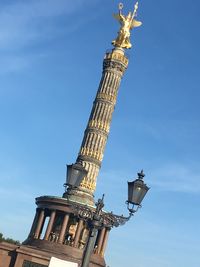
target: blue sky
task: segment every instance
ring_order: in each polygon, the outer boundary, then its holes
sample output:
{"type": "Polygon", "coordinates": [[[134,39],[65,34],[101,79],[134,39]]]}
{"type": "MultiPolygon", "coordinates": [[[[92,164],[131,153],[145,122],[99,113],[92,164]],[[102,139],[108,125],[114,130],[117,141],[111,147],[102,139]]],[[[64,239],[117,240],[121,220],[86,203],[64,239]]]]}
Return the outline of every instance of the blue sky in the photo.
{"type": "MultiPolygon", "coordinates": [[[[196,0],[189,2],[185,0],[149,1],[141,0],[137,18],[143,21],[142,27],[135,29],[132,34],[133,48],[128,52],[130,59],[129,66],[122,81],[116,108],[95,195],[98,199],[104,192],[106,208],[120,214],[126,214],[125,201],[127,197],[127,180],[136,179],[136,173],[143,168],[146,174],[145,181],[151,188],[143,202],[143,208],[138,211],[134,218],[123,227],[111,231],[106,258],[109,266],[144,267],[200,267],[200,230],[199,226],[200,216],[199,208],[200,204],[200,150],[199,141],[200,131],[199,114],[200,53],[199,16],[200,3],[196,0]]],[[[117,12],[118,1],[114,0],[14,0],[2,0],[0,4],[0,182],[0,203],[1,211],[0,230],[6,236],[21,240],[25,239],[29,231],[35,211],[34,198],[41,195],[62,195],[65,178],[65,164],[74,162],[76,158],[93,101],[101,75],[103,57],[106,50],[112,48],[110,43],[117,36],[118,26],[111,13],[117,12]]],[[[134,2],[123,0],[125,13],[132,9],[134,2]]]]}

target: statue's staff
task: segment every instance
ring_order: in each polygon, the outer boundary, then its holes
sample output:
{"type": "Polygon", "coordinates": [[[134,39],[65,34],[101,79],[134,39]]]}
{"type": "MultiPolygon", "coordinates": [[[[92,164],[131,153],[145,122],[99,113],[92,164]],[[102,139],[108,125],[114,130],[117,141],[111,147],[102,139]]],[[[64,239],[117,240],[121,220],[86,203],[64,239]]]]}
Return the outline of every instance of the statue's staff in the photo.
{"type": "MultiPolygon", "coordinates": [[[[138,5],[138,1],[137,1],[134,7],[134,10],[132,14],[132,21],[137,15],[138,5]]],[[[119,7],[118,5],[119,9],[119,10],[120,15],[123,8],[123,3],[119,3],[119,7]]]]}
{"type": "Polygon", "coordinates": [[[137,16],[138,2],[139,1],[137,1],[134,7],[134,11],[132,15],[132,20],[137,16]]]}

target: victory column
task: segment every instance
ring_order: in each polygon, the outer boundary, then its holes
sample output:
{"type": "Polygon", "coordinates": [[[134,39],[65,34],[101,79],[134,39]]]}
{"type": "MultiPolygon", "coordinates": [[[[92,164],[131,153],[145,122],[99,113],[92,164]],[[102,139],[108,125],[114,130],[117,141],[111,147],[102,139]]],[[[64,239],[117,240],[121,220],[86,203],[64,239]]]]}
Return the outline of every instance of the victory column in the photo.
{"type": "Polygon", "coordinates": [[[37,209],[28,238],[20,246],[14,245],[5,245],[0,246],[0,255],[5,260],[2,266],[0,261],[0,267],[36,267],[59,266],[59,260],[64,261],[62,266],[101,267],[106,267],[104,256],[109,233],[112,227],[116,227],[123,224],[128,221],[141,205],[141,202],[149,188],[144,183],[143,179],[144,175],[143,171],[138,174],[138,178],[133,182],[128,182],[128,196],[127,205],[129,212],[129,217],[120,216],[104,211],[103,197],[95,204],[94,197],[94,193],[96,186],[97,178],[101,165],[105,147],[110,129],[110,126],[120,84],[123,75],[128,65],[128,59],[125,54],[125,49],[130,49],[132,45],[130,41],[130,32],[133,28],[141,25],[141,22],[136,20],[138,6],[138,2],[134,6],[134,11],[130,12],[126,15],[122,14],[123,4],[119,4],[119,12],[113,16],[118,20],[121,26],[116,39],[112,41],[114,47],[111,52],[106,52],[103,62],[103,71],[100,83],[85,132],[78,156],[75,164],[67,165],[67,177],[65,185],[65,191],[62,197],[50,196],[43,196],[36,198],[37,209]]]}
{"type": "Polygon", "coordinates": [[[81,165],[87,170],[87,174],[84,178],[78,190],[68,190],[64,196],[73,201],[77,201],[85,204],[94,205],[94,200],[93,196],[96,186],[97,178],[103,157],[104,151],[109,133],[112,116],[116,102],[118,92],[122,77],[128,65],[128,59],[125,55],[124,49],[131,49],[130,36],[130,31],[135,27],[139,27],[142,23],[136,20],[138,5],[138,1],[135,5],[133,12],[129,12],[127,16],[122,14],[123,4],[119,3],[119,13],[113,15],[119,22],[121,26],[116,39],[112,41],[114,48],[113,50],[105,55],[103,63],[103,73],[93,106],[85,132],[78,157],[76,163],[81,165]]]}

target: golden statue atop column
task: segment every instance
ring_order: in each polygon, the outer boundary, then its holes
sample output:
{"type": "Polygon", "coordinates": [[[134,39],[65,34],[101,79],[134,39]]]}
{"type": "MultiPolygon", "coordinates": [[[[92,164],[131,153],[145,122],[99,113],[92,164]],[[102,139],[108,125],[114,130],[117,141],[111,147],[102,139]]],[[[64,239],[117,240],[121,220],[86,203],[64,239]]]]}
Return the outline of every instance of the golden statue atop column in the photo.
{"type": "Polygon", "coordinates": [[[116,39],[112,41],[113,46],[122,48],[129,49],[133,46],[132,45],[130,41],[130,32],[133,28],[141,26],[142,22],[136,20],[135,18],[137,15],[138,3],[137,1],[134,7],[134,11],[133,12],[129,12],[127,16],[126,16],[122,14],[123,5],[121,2],[119,5],[119,12],[118,14],[114,14],[114,18],[116,18],[119,22],[121,26],[120,31],[119,29],[118,35],[116,39]]]}

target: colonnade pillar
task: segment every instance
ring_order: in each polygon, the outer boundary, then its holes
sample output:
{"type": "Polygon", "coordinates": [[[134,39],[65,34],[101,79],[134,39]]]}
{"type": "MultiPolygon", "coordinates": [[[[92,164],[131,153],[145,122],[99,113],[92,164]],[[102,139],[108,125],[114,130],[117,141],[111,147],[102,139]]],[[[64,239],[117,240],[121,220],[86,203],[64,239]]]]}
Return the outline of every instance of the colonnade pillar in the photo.
{"type": "Polygon", "coordinates": [[[39,210],[37,208],[36,211],[35,215],[31,228],[29,235],[29,237],[32,237],[34,233],[35,227],[36,229],[36,225],[38,218],[39,214],[39,210]]]}
{"type": "Polygon", "coordinates": [[[61,229],[59,236],[58,243],[63,243],[64,242],[65,234],[67,226],[69,219],[69,214],[66,214],[64,217],[61,229]]]}
{"type": "Polygon", "coordinates": [[[44,240],[48,240],[53,227],[54,219],[55,221],[56,211],[52,211],[50,216],[47,228],[45,233],[44,240]]]}
{"type": "Polygon", "coordinates": [[[80,219],[77,227],[74,241],[74,247],[77,247],[78,243],[80,239],[81,232],[83,228],[83,220],[80,219]]]}
{"type": "Polygon", "coordinates": [[[100,255],[103,257],[105,253],[107,243],[110,230],[108,227],[105,231],[105,232],[104,236],[103,241],[100,252],[100,255]]]}
{"type": "Polygon", "coordinates": [[[103,228],[100,233],[100,234],[97,244],[97,252],[95,253],[100,254],[103,242],[105,234],[106,228],[103,228]]]}
{"type": "Polygon", "coordinates": [[[45,214],[44,210],[40,210],[39,217],[35,233],[34,238],[38,239],[40,236],[41,231],[44,220],[45,214]]]}

